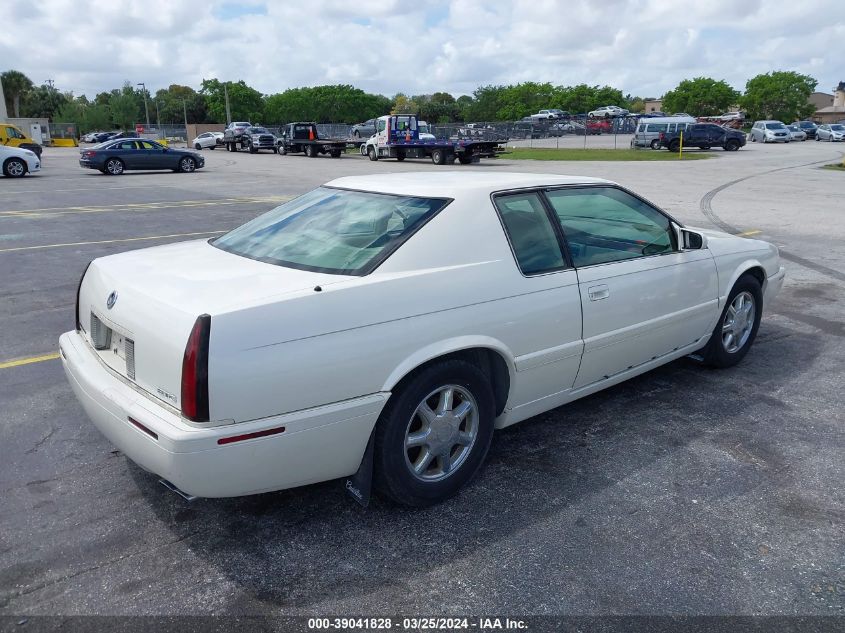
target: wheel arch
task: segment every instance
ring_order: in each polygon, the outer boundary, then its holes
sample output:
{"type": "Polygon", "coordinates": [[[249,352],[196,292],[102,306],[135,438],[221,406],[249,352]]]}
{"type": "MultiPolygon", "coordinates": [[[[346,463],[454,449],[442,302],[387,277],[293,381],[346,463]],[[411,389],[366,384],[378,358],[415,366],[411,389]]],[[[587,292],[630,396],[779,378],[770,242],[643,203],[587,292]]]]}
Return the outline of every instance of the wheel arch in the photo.
{"type": "Polygon", "coordinates": [[[722,299],[726,298],[739,279],[744,275],[749,274],[756,278],[760,282],[761,290],[765,293],[767,281],[767,274],[764,266],[758,259],[749,259],[744,261],[736,267],[728,283],[723,287],[722,299]]]}
{"type": "Polygon", "coordinates": [[[430,345],[419,350],[401,362],[390,374],[382,387],[382,391],[389,392],[396,390],[423,369],[435,363],[451,359],[465,360],[479,367],[490,379],[494,394],[497,417],[505,410],[512,386],[515,369],[512,354],[505,345],[495,339],[487,337],[459,337],[430,345]]]}

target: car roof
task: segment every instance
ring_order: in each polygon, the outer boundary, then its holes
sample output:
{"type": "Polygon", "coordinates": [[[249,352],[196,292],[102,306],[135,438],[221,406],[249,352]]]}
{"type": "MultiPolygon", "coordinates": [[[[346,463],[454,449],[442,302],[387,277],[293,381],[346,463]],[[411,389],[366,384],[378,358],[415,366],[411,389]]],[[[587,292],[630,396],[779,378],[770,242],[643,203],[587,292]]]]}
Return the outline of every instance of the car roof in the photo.
{"type": "Polygon", "coordinates": [[[552,174],[522,173],[513,172],[469,173],[462,170],[440,172],[432,175],[431,171],[342,177],[328,182],[327,186],[348,189],[426,197],[454,197],[464,194],[478,193],[487,194],[503,190],[560,185],[591,184],[603,183],[614,184],[610,181],[598,178],[552,174]]]}

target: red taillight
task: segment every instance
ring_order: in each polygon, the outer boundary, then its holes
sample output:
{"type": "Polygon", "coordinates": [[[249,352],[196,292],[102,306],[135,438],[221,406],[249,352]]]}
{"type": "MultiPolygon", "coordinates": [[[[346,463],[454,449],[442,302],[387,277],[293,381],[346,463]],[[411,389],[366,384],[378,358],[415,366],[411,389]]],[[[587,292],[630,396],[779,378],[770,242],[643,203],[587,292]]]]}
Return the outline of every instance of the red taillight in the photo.
{"type": "Polygon", "coordinates": [[[208,355],[211,319],[210,315],[205,314],[198,317],[189,336],[183,359],[181,386],[181,406],[183,415],[190,420],[197,422],[205,422],[209,420],[208,363],[208,355]]]}
{"type": "Polygon", "coordinates": [[[83,154],[83,156],[88,157],[93,157],[97,154],[93,151],[84,151],[83,154]]]}

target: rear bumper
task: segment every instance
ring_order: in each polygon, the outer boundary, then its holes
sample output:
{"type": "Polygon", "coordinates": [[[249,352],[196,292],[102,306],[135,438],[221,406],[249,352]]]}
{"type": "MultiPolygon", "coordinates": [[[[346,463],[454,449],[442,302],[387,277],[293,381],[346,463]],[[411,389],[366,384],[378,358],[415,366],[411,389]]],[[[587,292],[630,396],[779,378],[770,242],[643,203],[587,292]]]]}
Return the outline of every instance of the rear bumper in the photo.
{"type": "Polygon", "coordinates": [[[131,460],[172,483],[187,494],[203,497],[231,497],[282,489],[347,476],[357,470],[373,427],[389,394],[380,393],[316,408],[254,421],[211,428],[198,428],[187,423],[179,416],[104,367],[78,332],[67,332],[60,337],[60,354],[65,373],[77,398],[96,427],[131,460]],[[221,445],[219,439],[284,427],[284,432],[221,445]],[[130,422],[129,418],[136,420],[147,432],[130,422]]]}

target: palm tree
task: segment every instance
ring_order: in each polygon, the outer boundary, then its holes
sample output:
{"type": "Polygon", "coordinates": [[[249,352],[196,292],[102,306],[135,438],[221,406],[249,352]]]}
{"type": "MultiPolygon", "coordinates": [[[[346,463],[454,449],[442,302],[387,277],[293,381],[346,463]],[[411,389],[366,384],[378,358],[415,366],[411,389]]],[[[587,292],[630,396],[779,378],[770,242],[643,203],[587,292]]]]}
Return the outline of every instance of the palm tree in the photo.
{"type": "Polygon", "coordinates": [[[12,106],[8,109],[14,112],[14,118],[20,117],[20,106],[21,98],[33,88],[33,83],[27,76],[20,72],[15,70],[9,70],[0,75],[7,104],[12,106]]]}

